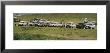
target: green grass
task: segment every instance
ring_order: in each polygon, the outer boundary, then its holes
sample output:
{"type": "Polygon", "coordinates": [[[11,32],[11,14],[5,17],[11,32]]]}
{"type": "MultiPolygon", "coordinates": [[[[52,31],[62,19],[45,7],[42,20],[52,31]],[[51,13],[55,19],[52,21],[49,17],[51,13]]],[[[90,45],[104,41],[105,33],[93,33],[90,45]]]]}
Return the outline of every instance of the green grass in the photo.
{"type": "MultiPolygon", "coordinates": [[[[14,26],[14,40],[96,40],[97,38],[97,29],[91,29],[93,30],[89,29],[78,29],[74,30],[76,29],[67,28],[61,27],[63,28],[59,27],[37,27],[33,26],[29,27],[29,26],[24,27],[22,26],[23,27],[19,26],[14,26]]],[[[40,18],[47,19],[51,21],[66,22],[71,22],[69,21],[77,23],[84,21],[81,19],[84,19],[86,17],[90,20],[96,21],[97,19],[97,14],[95,13],[85,13],[79,14],[81,13],[77,14],[79,13],[74,14],[70,13],[72,14],[65,13],[67,14],[62,14],[63,13],[59,14],[39,14],[25,15],[18,17],[19,19],[29,21],[33,19],[34,18],[40,18]]]]}
{"type": "Polygon", "coordinates": [[[92,29],[75,29],[77,30],[73,29],[67,28],[62,28],[58,27],[60,28],[52,27],[25,27],[27,28],[21,27],[15,27],[14,39],[16,40],[20,40],[18,39],[23,40],[56,40],[60,39],[61,40],[66,40],[64,39],[69,40],[76,40],[74,39],[80,40],[81,39],[83,40],[92,39],[90,40],[94,39],[92,40],[96,39],[96,34],[97,34],[95,29],[91,30],[92,29]]]}

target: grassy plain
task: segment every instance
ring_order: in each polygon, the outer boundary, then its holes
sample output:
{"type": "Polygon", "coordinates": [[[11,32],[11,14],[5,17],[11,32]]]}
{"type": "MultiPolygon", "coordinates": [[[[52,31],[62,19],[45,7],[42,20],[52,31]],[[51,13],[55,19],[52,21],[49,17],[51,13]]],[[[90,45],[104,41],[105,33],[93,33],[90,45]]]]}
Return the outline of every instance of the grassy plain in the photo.
{"type": "MultiPolygon", "coordinates": [[[[14,26],[14,40],[96,40],[97,38],[97,29],[78,29],[74,30],[76,29],[67,28],[61,27],[63,28],[59,27],[41,27],[29,26],[23,27],[25,26],[14,26]]],[[[95,13],[51,13],[43,14],[45,13],[41,14],[40,13],[38,14],[33,14],[23,15],[16,18],[19,18],[21,20],[30,21],[34,18],[39,18],[46,19],[50,21],[65,22],[71,22],[78,23],[83,22],[84,18],[87,18],[92,21],[97,21],[97,14],[95,13]]]]}

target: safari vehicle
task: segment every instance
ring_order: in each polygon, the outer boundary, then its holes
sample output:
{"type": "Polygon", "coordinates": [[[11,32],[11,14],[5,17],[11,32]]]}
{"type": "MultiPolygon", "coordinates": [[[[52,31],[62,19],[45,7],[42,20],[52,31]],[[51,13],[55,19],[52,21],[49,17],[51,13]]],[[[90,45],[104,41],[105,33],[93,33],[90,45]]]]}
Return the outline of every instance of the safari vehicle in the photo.
{"type": "Polygon", "coordinates": [[[27,26],[28,25],[28,21],[20,21],[18,24],[18,26],[27,26]]]}
{"type": "Polygon", "coordinates": [[[67,27],[65,28],[76,28],[76,24],[75,24],[72,22],[68,23],[67,22],[65,26],[67,27]]]}
{"type": "Polygon", "coordinates": [[[62,27],[64,25],[62,23],[58,22],[53,22],[49,23],[49,26],[54,27],[62,27]]]}
{"type": "Polygon", "coordinates": [[[36,25],[32,22],[29,22],[28,24],[29,26],[33,26],[36,25]]]}
{"type": "Polygon", "coordinates": [[[85,29],[93,29],[97,26],[93,23],[86,23],[85,25],[85,29]]]}
{"type": "Polygon", "coordinates": [[[78,23],[76,26],[76,28],[80,29],[84,29],[85,25],[84,23],[78,23]]]}

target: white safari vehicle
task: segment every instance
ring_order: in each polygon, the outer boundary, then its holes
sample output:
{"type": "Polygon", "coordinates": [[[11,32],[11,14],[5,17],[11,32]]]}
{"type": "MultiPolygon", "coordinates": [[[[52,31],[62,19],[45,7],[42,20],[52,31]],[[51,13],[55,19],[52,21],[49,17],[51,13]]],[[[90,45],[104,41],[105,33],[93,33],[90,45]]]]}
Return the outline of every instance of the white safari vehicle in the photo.
{"type": "Polygon", "coordinates": [[[85,26],[86,29],[95,29],[96,25],[93,23],[86,23],[85,26]]]}
{"type": "Polygon", "coordinates": [[[28,25],[28,21],[20,21],[18,24],[18,26],[24,26],[28,25]]]}
{"type": "Polygon", "coordinates": [[[28,24],[29,26],[33,26],[34,24],[34,22],[29,22],[28,24]]]}
{"type": "Polygon", "coordinates": [[[76,28],[76,24],[72,22],[67,22],[69,23],[66,23],[65,27],[68,28],[74,28],[75,29],[76,28]]]}
{"type": "Polygon", "coordinates": [[[63,24],[59,22],[52,22],[48,25],[50,26],[59,27],[63,26],[63,24]]]}

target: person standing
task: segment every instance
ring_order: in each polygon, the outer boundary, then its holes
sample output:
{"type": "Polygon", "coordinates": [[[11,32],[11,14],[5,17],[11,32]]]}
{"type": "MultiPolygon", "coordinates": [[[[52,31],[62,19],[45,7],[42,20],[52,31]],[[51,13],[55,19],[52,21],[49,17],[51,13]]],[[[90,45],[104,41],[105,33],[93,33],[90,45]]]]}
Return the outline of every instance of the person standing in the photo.
{"type": "Polygon", "coordinates": [[[88,19],[86,17],[84,20],[84,23],[87,23],[88,21],[88,19]]]}

